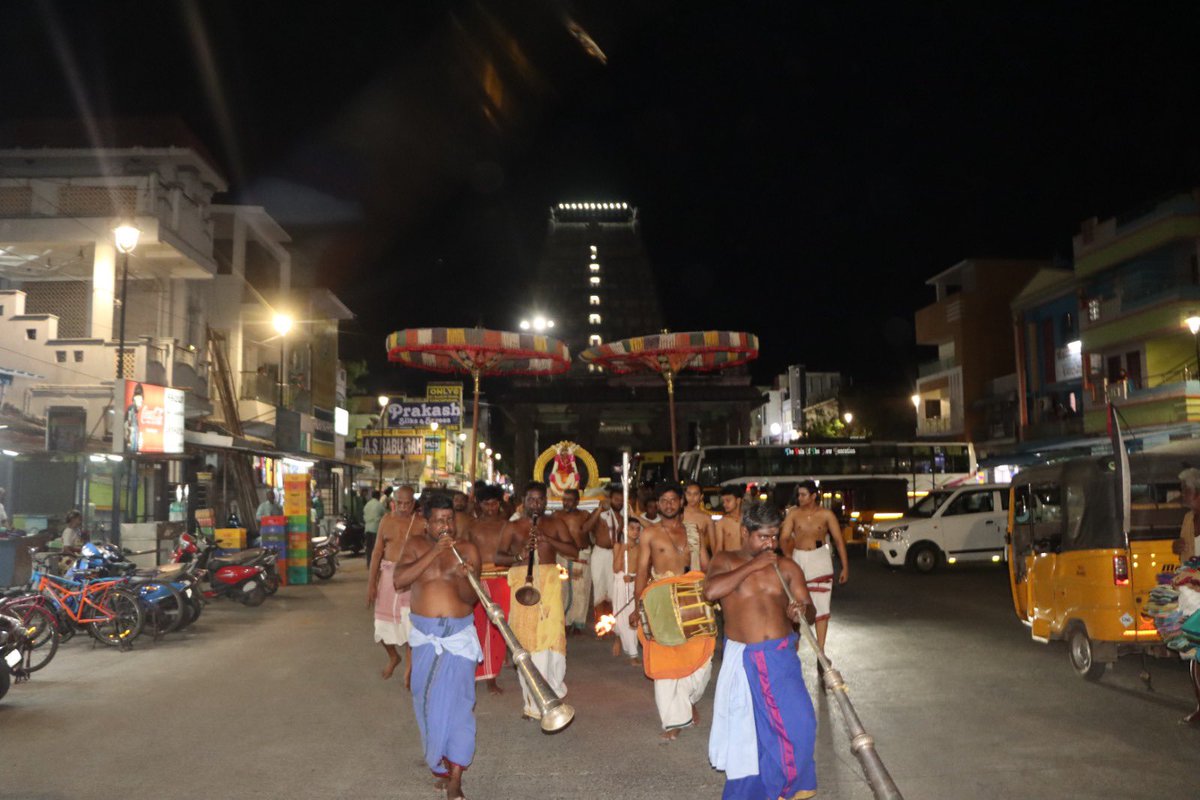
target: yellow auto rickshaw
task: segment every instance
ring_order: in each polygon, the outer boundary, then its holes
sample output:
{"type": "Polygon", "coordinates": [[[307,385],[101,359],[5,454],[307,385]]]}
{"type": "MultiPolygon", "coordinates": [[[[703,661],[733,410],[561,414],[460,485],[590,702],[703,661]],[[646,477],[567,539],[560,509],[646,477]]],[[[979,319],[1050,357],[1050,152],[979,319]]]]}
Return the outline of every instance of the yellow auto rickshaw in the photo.
{"type": "Polygon", "coordinates": [[[1186,510],[1181,506],[1178,473],[1189,463],[1200,463],[1199,449],[1193,454],[1136,454],[1130,457],[1130,530],[1123,530],[1120,489],[1114,457],[1089,457],[1023,470],[1014,477],[1010,492],[1008,535],[1010,584],[1016,615],[1029,628],[1034,641],[1066,640],[1071,667],[1082,677],[1095,681],[1121,654],[1136,653],[1166,656],[1173,655],[1164,647],[1151,619],[1142,612],[1160,573],[1177,570],[1180,558],[1171,551],[1186,510]]]}

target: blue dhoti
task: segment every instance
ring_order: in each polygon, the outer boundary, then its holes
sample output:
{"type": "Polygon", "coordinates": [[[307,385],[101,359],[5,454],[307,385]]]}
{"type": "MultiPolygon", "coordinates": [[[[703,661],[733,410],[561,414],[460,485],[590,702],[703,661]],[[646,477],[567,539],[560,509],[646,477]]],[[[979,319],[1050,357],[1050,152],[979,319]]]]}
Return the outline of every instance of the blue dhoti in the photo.
{"type": "Polygon", "coordinates": [[[817,787],[814,754],[816,724],[812,703],[804,684],[800,660],[796,652],[797,636],[793,634],[787,637],[749,645],[726,639],[723,663],[716,690],[709,753],[713,767],[727,772],[723,800],[770,800],[812,797],[817,787]]]}
{"type": "Polygon", "coordinates": [[[409,642],[412,648],[412,694],[414,710],[423,743],[426,763],[435,776],[444,777],[451,766],[468,767],[474,757],[476,724],[474,716],[476,664],[482,659],[482,650],[475,630],[473,614],[458,618],[433,618],[412,613],[410,617],[412,630],[409,642]]]}

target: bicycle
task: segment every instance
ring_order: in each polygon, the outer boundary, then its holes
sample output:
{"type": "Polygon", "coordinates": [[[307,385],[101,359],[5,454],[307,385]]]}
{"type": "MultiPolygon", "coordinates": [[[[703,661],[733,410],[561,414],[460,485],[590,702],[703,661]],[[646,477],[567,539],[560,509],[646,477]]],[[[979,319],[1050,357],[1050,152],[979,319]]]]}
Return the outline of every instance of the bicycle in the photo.
{"type": "Polygon", "coordinates": [[[94,639],[107,646],[128,647],[141,633],[145,623],[145,615],[137,594],[128,587],[123,579],[85,577],[81,580],[73,580],[47,575],[35,570],[31,582],[37,592],[53,605],[60,621],[72,629],[85,628],[94,639]]]}
{"type": "Polygon", "coordinates": [[[25,658],[24,670],[31,673],[42,668],[51,661],[56,653],[61,640],[58,618],[54,611],[43,604],[40,595],[28,589],[19,588],[7,590],[0,598],[0,615],[7,615],[19,620],[25,636],[30,642],[25,658]]]}

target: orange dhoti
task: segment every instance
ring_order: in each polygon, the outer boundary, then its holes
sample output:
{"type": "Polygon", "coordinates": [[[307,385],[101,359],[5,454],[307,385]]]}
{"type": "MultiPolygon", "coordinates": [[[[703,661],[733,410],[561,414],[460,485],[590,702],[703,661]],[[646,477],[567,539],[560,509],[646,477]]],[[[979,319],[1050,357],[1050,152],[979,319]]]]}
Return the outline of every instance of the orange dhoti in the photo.
{"type": "MultiPolygon", "coordinates": [[[[474,614],[475,626],[483,653],[483,659],[476,669],[476,681],[496,678],[504,664],[507,652],[507,647],[499,630],[488,618],[484,607],[482,603],[475,605],[474,614]]],[[[498,572],[499,577],[488,577],[489,573],[498,574],[493,565],[484,565],[480,582],[488,595],[500,608],[507,621],[511,604],[511,597],[506,570],[498,572]]]]}

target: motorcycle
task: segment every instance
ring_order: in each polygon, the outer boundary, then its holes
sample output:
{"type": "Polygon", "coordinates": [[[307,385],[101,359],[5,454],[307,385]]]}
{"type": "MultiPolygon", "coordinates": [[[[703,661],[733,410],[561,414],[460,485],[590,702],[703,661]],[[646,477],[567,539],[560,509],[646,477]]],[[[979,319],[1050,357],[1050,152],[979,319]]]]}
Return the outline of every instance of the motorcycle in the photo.
{"type": "Polygon", "coordinates": [[[339,549],[348,551],[353,555],[357,555],[363,552],[365,548],[365,529],[362,524],[353,520],[346,514],[341,514],[334,526],[334,534],[337,538],[339,549]]]}
{"type": "MultiPolygon", "coordinates": [[[[194,562],[197,569],[204,572],[208,579],[208,588],[204,590],[204,597],[227,597],[251,607],[261,605],[268,593],[268,575],[266,566],[255,564],[241,564],[216,554],[216,545],[210,541],[199,542],[192,534],[181,534],[179,545],[173,555],[173,561],[180,563],[194,562]]],[[[267,555],[260,557],[270,561],[273,567],[274,556],[265,551],[267,555]]]]}
{"type": "Polygon", "coordinates": [[[315,537],[311,540],[312,550],[311,568],[314,576],[322,580],[327,580],[333,577],[340,563],[338,538],[336,534],[324,537],[315,537]]]}
{"type": "Polygon", "coordinates": [[[0,614],[0,700],[6,695],[14,679],[20,682],[28,679],[28,672],[25,667],[30,649],[30,643],[24,632],[24,626],[20,620],[6,614],[0,614]]]}
{"type": "MultiPolygon", "coordinates": [[[[217,557],[222,563],[243,566],[258,566],[263,568],[266,574],[265,589],[268,595],[276,593],[280,584],[276,561],[276,554],[269,549],[257,547],[223,553],[217,557]]],[[[199,552],[199,543],[189,534],[184,534],[172,556],[172,562],[183,563],[182,559],[189,555],[194,556],[199,552]]]]}

